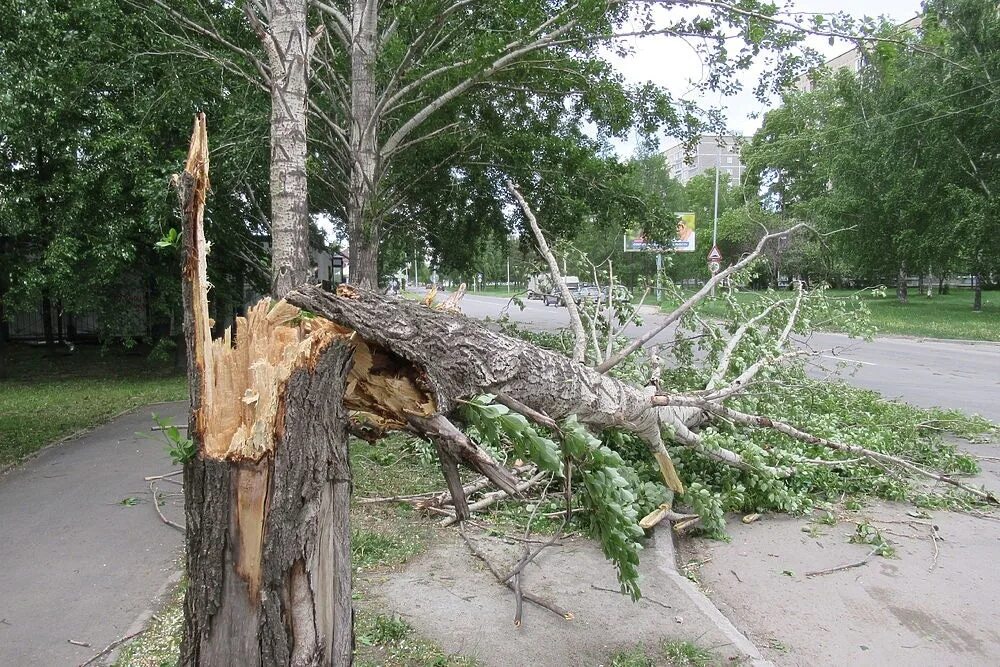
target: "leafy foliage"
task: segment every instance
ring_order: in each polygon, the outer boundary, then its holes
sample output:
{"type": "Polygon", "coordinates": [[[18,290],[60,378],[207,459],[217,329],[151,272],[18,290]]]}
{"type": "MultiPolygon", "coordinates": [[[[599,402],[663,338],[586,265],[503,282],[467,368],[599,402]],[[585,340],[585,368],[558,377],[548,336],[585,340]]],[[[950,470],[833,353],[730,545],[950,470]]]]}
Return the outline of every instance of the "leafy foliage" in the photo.
{"type": "Polygon", "coordinates": [[[562,475],[562,462],[558,447],[554,441],[539,434],[523,415],[512,411],[503,405],[493,403],[494,396],[484,394],[466,403],[463,414],[474,430],[473,434],[492,451],[500,451],[505,450],[505,443],[511,443],[518,458],[535,462],[540,469],[558,476],[562,475]]]}
{"type": "Polygon", "coordinates": [[[180,428],[168,420],[153,413],[151,418],[159,428],[162,435],[167,440],[168,452],[173,464],[185,464],[193,459],[197,454],[197,447],[192,439],[181,434],[180,428]]]}
{"type": "Polygon", "coordinates": [[[782,107],[767,114],[764,124],[744,153],[751,189],[765,188],[767,207],[785,216],[808,220],[824,230],[850,228],[849,232],[830,237],[829,254],[837,261],[825,264],[816,248],[801,248],[812,257],[800,267],[815,276],[834,280],[895,281],[897,273],[947,275],[957,273],[977,274],[987,281],[996,270],[998,192],[1000,188],[1000,149],[992,121],[998,109],[994,83],[1000,73],[1000,21],[994,7],[976,0],[933,0],[926,2],[920,30],[900,33],[887,24],[878,29],[903,43],[874,43],[863,49],[860,72],[818,73],[810,92],[788,92],[782,107]]]}

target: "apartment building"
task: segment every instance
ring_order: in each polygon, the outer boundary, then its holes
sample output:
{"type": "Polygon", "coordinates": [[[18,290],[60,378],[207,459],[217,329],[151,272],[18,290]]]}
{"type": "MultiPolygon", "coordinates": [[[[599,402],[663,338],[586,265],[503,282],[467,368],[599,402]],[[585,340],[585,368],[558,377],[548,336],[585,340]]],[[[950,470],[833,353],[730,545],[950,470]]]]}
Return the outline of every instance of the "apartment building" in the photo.
{"type": "MultiPolygon", "coordinates": [[[[857,46],[825,62],[819,69],[826,69],[834,72],[844,69],[849,69],[854,72],[859,72],[864,65],[864,54],[860,48],[857,46]]],[[[815,69],[797,78],[795,89],[810,93],[814,86],[814,81],[817,70],[815,69]]],[[[919,29],[922,24],[922,16],[918,15],[897,26],[900,32],[919,29]]]]}
{"type": "Polygon", "coordinates": [[[690,155],[690,163],[684,145],[680,142],[666,149],[665,156],[673,177],[684,185],[692,178],[718,166],[721,174],[729,174],[731,183],[741,183],[744,172],[744,167],[740,159],[740,148],[745,137],[735,135],[702,135],[695,152],[690,155]]]}

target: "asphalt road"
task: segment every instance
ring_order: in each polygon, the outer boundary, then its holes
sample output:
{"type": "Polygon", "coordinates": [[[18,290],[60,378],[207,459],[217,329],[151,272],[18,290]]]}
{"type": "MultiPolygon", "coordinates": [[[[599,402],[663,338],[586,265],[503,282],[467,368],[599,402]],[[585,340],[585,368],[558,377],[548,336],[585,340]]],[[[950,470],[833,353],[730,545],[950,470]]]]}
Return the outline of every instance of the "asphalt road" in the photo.
{"type": "MultiPolygon", "coordinates": [[[[854,385],[875,390],[890,398],[897,398],[919,406],[955,408],[1000,422],[1000,344],[959,342],[898,337],[880,337],[868,342],[833,333],[816,333],[807,341],[812,349],[827,350],[817,360],[816,374],[831,373],[854,385]]],[[[525,301],[524,311],[513,304],[507,309],[511,319],[531,328],[549,330],[567,326],[568,316],[565,308],[543,306],[539,301],[525,301]]],[[[467,293],[461,302],[464,314],[478,318],[497,318],[508,303],[507,299],[467,293]]],[[[644,327],[632,327],[628,333],[635,335],[654,327],[659,315],[644,315],[644,327]]],[[[670,340],[672,334],[669,328],[656,339],[670,340]]]]}
{"type": "MultiPolygon", "coordinates": [[[[181,560],[183,535],[158,519],[145,477],[173,470],[163,442],[136,435],[149,432],[152,411],[178,424],[186,421],[187,402],[148,406],[138,409],[75,440],[45,448],[37,456],[0,477],[0,666],[47,667],[82,664],[116,639],[141,628],[142,618],[181,560]]],[[[184,522],[180,486],[161,479],[158,490],[165,495],[162,509],[174,522],[184,522]]]]}

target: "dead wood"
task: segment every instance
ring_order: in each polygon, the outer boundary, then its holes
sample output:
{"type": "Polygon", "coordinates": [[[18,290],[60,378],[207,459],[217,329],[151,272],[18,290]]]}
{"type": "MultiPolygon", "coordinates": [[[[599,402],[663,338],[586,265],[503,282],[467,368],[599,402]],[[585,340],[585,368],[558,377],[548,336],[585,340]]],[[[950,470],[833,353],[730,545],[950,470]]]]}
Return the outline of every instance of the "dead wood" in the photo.
{"type": "MultiPolygon", "coordinates": [[[[487,508],[508,497],[517,496],[540,482],[545,476],[545,472],[538,472],[528,480],[518,483],[514,490],[514,495],[503,489],[486,495],[478,501],[468,506],[471,512],[479,511],[487,508]]],[[[459,520],[454,514],[446,518],[439,523],[440,526],[445,527],[452,525],[459,520]]]]}
{"type": "Polygon", "coordinates": [[[156,512],[163,523],[176,529],[182,533],[185,533],[185,527],[166,518],[159,506],[158,497],[158,492],[155,486],[155,481],[150,481],[149,484],[150,494],[151,492],[153,506],[156,512]]]}
{"type": "MultiPolygon", "coordinates": [[[[509,589],[513,591],[515,584],[510,581],[503,581],[502,576],[491,561],[476,546],[473,540],[468,537],[463,529],[460,529],[460,535],[472,554],[478,559],[485,564],[487,568],[499,583],[503,584],[509,589]]],[[[552,612],[566,620],[573,620],[574,616],[573,613],[550,601],[538,596],[525,591],[521,588],[520,595],[523,599],[528,601],[552,612]]]]}
{"type": "Polygon", "coordinates": [[[810,572],[808,572],[804,575],[809,578],[821,576],[846,570],[861,567],[867,564],[872,556],[876,553],[876,550],[872,550],[865,558],[860,561],[850,563],[827,569],[810,572]]]}
{"type": "MultiPolygon", "coordinates": [[[[484,393],[504,396],[530,408],[526,415],[536,421],[540,415],[557,422],[574,414],[583,423],[598,431],[616,427],[632,431],[645,440],[656,457],[667,485],[677,492],[683,492],[662,442],[661,427],[672,426],[678,433],[702,420],[703,410],[688,406],[654,407],[644,391],[557,354],[487,328],[481,323],[461,315],[450,315],[426,308],[415,302],[388,299],[375,293],[344,285],[334,295],[316,286],[304,286],[288,294],[289,302],[355,332],[369,349],[379,350],[411,365],[412,390],[425,392],[440,415],[448,415],[463,402],[484,393]]],[[[435,415],[429,423],[426,418],[404,414],[390,415],[382,409],[384,419],[405,420],[422,432],[447,437],[459,445],[458,430],[435,415]]],[[[458,457],[488,476],[497,474],[496,465],[477,447],[463,445],[458,457]]]]}

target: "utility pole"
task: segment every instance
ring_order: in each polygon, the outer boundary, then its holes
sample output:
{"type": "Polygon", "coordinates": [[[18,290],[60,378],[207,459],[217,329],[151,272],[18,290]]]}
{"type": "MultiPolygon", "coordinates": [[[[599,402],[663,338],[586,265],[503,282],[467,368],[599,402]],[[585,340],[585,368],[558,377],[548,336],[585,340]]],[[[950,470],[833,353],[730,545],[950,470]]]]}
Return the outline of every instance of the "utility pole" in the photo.
{"type": "MultiPolygon", "coordinates": [[[[719,176],[721,160],[721,145],[717,143],[717,161],[715,172],[714,208],[713,226],[712,247],[714,249],[717,243],[718,209],[719,195],[719,176]]],[[[713,284],[711,292],[711,297],[715,298],[715,288],[713,284]]]]}
{"type": "Polygon", "coordinates": [[[656,257],[656,276],[655,289],[657,302],[661,301],[661,285],[662,263],[662,253],[657,252],[656,257]]]}

